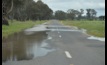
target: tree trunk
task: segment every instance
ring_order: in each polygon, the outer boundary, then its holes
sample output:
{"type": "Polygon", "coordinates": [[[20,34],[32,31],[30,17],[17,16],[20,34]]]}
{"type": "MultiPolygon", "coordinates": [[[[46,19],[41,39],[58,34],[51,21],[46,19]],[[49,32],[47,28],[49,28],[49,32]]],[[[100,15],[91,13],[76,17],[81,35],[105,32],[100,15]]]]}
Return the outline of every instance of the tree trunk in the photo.
{"type": "Polygon", "coordinates": [[[6,6],[4,2],[2,2],[2,25],[9,25],[8,20],[8,14],[12,11],[13,7],[13,0],[11,0],[11,6],[9,11],[7,13],[6,9],[7,10],[6,6]]]}
{"type": "Polygon", "coordinates": [[[11,7],[9,11],[6,13],[8,14],[12,11],[13,7],[13,0],[11,0],[11,7]]]}

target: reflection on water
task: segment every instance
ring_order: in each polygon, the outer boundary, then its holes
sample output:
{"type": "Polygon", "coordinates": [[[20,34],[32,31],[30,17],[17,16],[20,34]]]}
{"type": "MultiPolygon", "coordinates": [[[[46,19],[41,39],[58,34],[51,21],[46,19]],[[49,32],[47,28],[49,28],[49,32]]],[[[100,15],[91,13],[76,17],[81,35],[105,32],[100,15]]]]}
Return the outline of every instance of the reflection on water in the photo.
{"type": "Polygon", "coordinates": [[[45,31],[43,32],[34,32],[30,34],[25,34],[25,32],[23,32],[17,33],[13,35],[8,37],[7,39],[3,39],[2,42],[2,61],[3,61],[13,60],[11,61],[15,60],[13,61],[18,60],[27,60],[35,58],[39,56],[43,56],[47,54],[47,53],[52,51],[55,49],[48,49],[49,46],[48,43],[45,43],[46,38],[47,40],[47,35],[45,31]]]}
{"type": "Polygon", "coordinates": [[[48,52],[51,52],[55,50],[53,49],[48,49],[48,47],[49,47],[47,43],[42,43],[42,44],[38,46],[37,44],[33,45],[29,50],[26,51],[28,51],[27,54],[30,58],[31,55],[33,59],[34,58],[41,56],[45,56],[48,52]]]}

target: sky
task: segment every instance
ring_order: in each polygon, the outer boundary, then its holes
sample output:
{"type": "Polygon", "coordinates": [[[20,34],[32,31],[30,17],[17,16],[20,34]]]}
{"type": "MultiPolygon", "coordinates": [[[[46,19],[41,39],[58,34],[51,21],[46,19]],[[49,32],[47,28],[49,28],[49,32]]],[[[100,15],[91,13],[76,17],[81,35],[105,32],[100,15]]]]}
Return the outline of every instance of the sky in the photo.
{"type": "MultiPolygon", "coordinates": [[[[54,12],[58,10],[61,10],[67,12],[68,9],[71,9],[80,10],[81,8],[85,10],[84,12],[84,16],[86,13],[86,9],[91,8],[91,9],[95,9],[97,12],[97,16],[104,15],[105,15],[105,0],[41,0],[50,7],[54,12]]],[[[38,0],[34,0],[36,1],[38,0]]]]}

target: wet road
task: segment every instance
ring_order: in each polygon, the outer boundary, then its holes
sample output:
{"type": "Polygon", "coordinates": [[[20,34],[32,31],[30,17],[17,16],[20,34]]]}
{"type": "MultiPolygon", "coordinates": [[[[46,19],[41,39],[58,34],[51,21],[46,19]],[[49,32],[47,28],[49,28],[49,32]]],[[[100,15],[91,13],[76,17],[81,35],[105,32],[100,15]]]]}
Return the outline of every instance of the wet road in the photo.
{"type": "MultiPolygon", "coordinates": [[[[27,31],[23,31],[19,33],[17,33],[13,35],[8,37],[7,39],[3,39],[2,44],[2,65],[105,65],[105,43],[104,41],[100,41],[96,40],[87,39],[89,36],[85,34],[80,30],[76,29],[77,28],[65,26],[60,23],[56,20],[52,20],[47,24],[43,24],[47,27],[45,28],[38,29],[33,27],[33,31],[32,29],[27,29],[27,31]]],[[[41,26],[38,28],[43,27],[45,26],[41,26]]]]}

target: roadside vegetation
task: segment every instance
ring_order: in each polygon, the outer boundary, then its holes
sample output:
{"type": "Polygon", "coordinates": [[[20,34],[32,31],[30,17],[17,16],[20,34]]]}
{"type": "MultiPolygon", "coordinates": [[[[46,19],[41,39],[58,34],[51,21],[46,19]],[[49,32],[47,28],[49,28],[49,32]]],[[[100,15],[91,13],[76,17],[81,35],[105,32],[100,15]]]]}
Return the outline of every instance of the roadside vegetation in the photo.
{"type": "Polygon", "coordinates": [[[13,34],[17,32],[19,32],[27,28],[33,27],[35,25],[41,24],[45,22],[46,22],[46,20],[38,21],[29,21],[31,20],[24,22],[25,21],[22,22],[14,20],[10,21],[12,20],[9,20],[9,26],[3,25],[2,26],[2,39],[4,37],[8,37],[6,36],[13,34]]]}
{"type": "Polygon", "coordinates": [[[104,25],[105,23],[105,15],[102,15],[98,17],[96,16],[98,12],[94,9],[90,8],[84,9],[81,8],[77,10],[78,9],[69,9],[65,12],[61,10],[58,10],[54,12],[48,5],[41,0],[33,1],[35,0],[2,0],[2,30],[3,28],[2,32],[2,36],[4,37],[14,33],[14,32],[18,32],[26,28],[28,28],[36,24],[38,24],[42,22],[43,21],[37,21],[40,20],[48,20],[52,19],[65,20],[73,20],[71,21],[63,21],[64,24],[78,26],[79,28],[83,28],[87,29],[89,34],[92,34],[96,36],[101,36],[99,37],[105,36],[105,29],[104,31],[105,27],[104,25]],[[80,21],[82,20],[88,20],[86,21],[80,21]],[[32,21],[36,21],[37,22],[32,22],[32,21]],[[84,12],[85,10],[86,12],[86,13],[84,12]],[[13,22],[11,21],[12,19],[13,21],[13,22]],[[30,21],[27,20],[32,20],[30,21]],[[74,20],[79,20],[77,21],[74,20]],[[83,15],[84,14],[86,15],[83,15]],[[97,21],[94,21],[95,20],[97,21]],[[99,20],[101,21],[98,21],[99,20]],[[27,22],[24,22],[25,21],[27,22]]]}
{"type": "Polygon", "coordinates": [[[79,29],[82,28],[86,29],[88,34],[93,35],[99,37],[105,37],[105,21],[89,21],[85,20],[77,21],[63,20],[62,23],[66,25],[73,26],[77,26],[79,29]]]}

